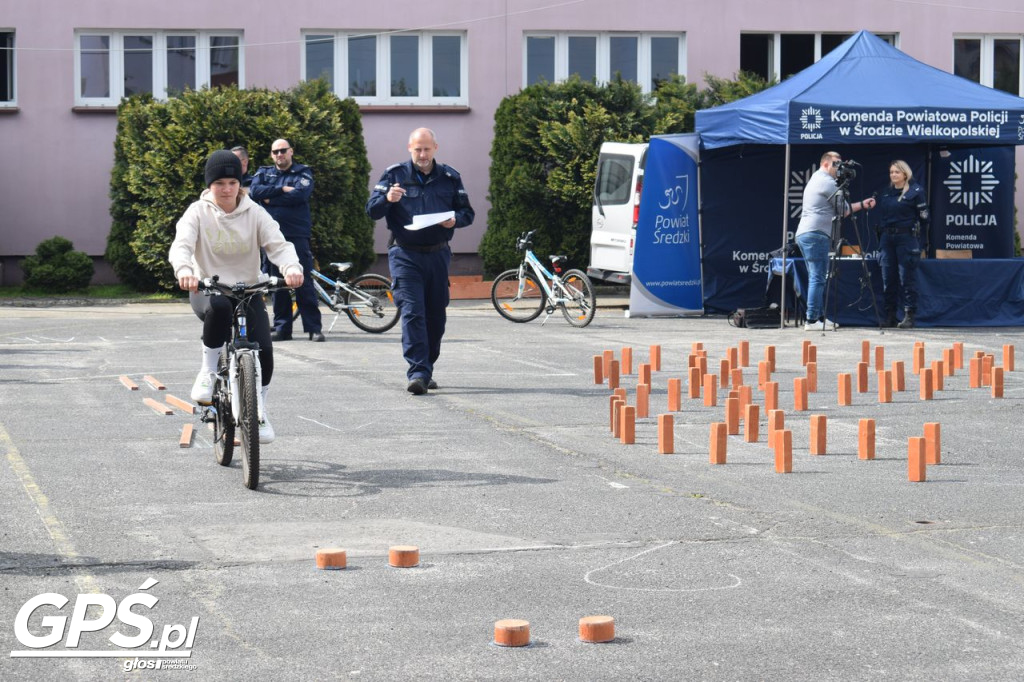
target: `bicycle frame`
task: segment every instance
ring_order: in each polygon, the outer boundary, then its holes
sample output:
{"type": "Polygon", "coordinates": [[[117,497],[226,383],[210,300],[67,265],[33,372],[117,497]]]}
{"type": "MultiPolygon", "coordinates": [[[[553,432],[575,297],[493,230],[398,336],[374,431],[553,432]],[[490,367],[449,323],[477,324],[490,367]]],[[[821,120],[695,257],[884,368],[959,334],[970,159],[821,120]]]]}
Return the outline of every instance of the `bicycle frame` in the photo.
{"type": "Polygon", "coordinates": [[[524,271],[527,266],[533,271],[546,295],[548,300],[549,315],[555,305],[571,301],[567,297],[558,276],[547,269],[530,249],[524,249],[524,261],[519,265],[520,276],[518,296],[522,295],[525,282],[524,271]],[[559,296],[555,294],[554,289],[558,290],[559,296]]]}

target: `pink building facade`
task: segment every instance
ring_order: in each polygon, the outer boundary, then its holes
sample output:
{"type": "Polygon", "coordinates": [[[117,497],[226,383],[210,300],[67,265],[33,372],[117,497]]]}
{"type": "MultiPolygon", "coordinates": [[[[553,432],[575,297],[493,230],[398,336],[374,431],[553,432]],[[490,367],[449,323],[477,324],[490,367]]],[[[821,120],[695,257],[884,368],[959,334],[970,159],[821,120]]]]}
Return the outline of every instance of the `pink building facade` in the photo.
{"type": "MultiPolygon", "coordinates": [[[[854,6],[833,3],[670,0],[639,0],[627,4],[605,0],[461,0],[424,5],[397,0],[381,4],[313,0],[291,6],[197,2],[143,3],[132,0],[3,2],[0,16],[0,137],[6,155],[0,173],[0,284],[20,282],[18,261],[48,237],[62,234],[91,256],[102,256],[110,227],[109,186],[118,99],[131,92],[150,91],[159,97],[185,86],[236,82],[241,87],[290,88],[303,79],[326,75],[340,97],[352,96],[361,105],[366,142],[372,167],[371,184],[389,164],[405,159],[407,134],[418,125],[432,127],[440,139],[438,159],[460,170],[477,213],[477,224],[458,233],[453,243],[461,272],[473,272],[479,240],[486,229],[493,115],[502,98],[539,79],[560,79],[574,73],[604,81],[617,71],[649,90],[652,82],[674,71],[701,85],[705,73],[729,79],[742,68],[778,77],[803,69],[856,29],[870,29],[919,61],[1019,95],[1024,94],[1024,12],[1018,0],[973,1],[866,0],[854,6]]],[[[376,250],[385,251],[386,229],[376,227],[376,250]]],[[[255,164],[269,163],[268,150],[251,150],[255,164]]],[[[100,262],[96,281],[113,281],[113,274],[100,262]]],[[[1017,181],[1017,206],[1021,207],[1022,183],[1017,181]]]]}

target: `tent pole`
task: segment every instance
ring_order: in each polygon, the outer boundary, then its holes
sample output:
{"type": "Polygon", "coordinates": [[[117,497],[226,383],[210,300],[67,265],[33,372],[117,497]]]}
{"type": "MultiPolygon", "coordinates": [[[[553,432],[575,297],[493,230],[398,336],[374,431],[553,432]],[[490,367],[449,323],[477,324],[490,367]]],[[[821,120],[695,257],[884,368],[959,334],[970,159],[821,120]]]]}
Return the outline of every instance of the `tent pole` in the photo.
{"type": "Polygon", "coordinates": [[[785,148],[785,173],[783,203],[782,238],[782,270],[780,300],[780,328],[785,327],[786,311],[786,304],[787,242],[788,205],[790,170],[790,145],[787,141],[785,148]]]}

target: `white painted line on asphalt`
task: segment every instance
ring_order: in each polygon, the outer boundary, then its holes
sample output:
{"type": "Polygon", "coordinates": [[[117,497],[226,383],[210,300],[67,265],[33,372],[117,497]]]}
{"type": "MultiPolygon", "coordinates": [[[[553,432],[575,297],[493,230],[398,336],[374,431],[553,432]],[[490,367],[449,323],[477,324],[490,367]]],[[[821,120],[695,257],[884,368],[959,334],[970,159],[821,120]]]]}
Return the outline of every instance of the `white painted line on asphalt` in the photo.
{"type": "Polygon", "coordinates": [[[352,428],[344,429],[340,429],[323,423],[313,419],[305,417],[300,415],[298,418],[318,425],[330,430],[341,432],[350,432],[359,430],[371,425],[371,423],[366,423],[352,428]]]}
{"type": "Polygon", "coordinates": [[[725,574],[734,580],[732,585],[715,586],[695,588],[652,588],[612,585],[591,580],[591,576],[613,567],[633,560],[652,552],[657,551],[678,543],[674,540],[645,550],[636,554],[589,571],[584,576],[584,581],[589,584],[600,587],[619,590],[630,591],[655,592],[691,592],[714,591],[737,588],[742,584],[742,580],[734,574],[725,574]]]}

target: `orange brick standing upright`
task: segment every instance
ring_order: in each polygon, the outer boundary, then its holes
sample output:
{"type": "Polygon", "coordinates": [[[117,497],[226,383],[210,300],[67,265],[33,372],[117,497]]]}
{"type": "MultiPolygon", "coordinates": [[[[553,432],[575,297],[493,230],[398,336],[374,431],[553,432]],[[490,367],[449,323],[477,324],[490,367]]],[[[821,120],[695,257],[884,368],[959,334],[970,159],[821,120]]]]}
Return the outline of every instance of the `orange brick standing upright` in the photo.
{"type": "Polygon", "coordinates": [[[870,362],[870,350],[871,346],[870,341],[866,339],[861,341],[861,362],[867,363],[870,362]]]}
{"type": "Polygon", "coordinates": [[[764,390],[764,384],[772,379],[769,371],[769,364],[767,360],[758,362],[758,390],[764,390]]]}
{"type": "Polygon", "coordinates": [[[770,381],[765,384],[764,396],[765,408],[766,413],[767,413],[778,408],[778,382],[770,381]]]}
{"type": "Polygon", "coordinates": [[[954,342],[953,346],[954,356],[954,362],[955,368],[959,370],[964,368],[963,360],[964,356],[964,342],[954,342]]]}
{"type": "Polygon", "coordinates": [[[875,367],[876,373],[885,369],[885,347],[880,345],[875,347],[875,367]]]}
{"type": "Polygon", "coordinates": [[[955,372],[954,348],[947,348],[943,350],[943,361],[944,373],[946,377],[954,376],[955,372]]]}
{"type": "Polygon", "coordinates": [[[1000,367],[995,367],[992,372],[991,389],[991,394],[993,398],[1003,398],[1004,390],[1004,368],[1000,367]]]}
{"type": "Polygon", "coordinates": [[[641,363],[638,368],[638,383],[644,383],[650,385],[652,384],[651,377],[652,371],[651,373],[652,368],[650,363],[641,363]]]}
{"type": "Polygon", "coordinates": [[[1010,372],[1014,371],[1014,344],[1004,344],[1003,349],[1003,367],[1006,372],[1010,372]]]}
{"type": "Polygon", "coordinates": [[[658,454],[674,454],[674,417],[670,414],[662,414],[658,416],[658,454]]]}
{"type": "Polygon", "coordinates": [[[717,406],[717,385],[718,377],[713,374],[708,374],[704,376],[703,389],[704,406],[717,406]]]}
{"type": "Polygon", "coordinates": [[[919,394],[921,400],[933,400],[933,392],[934,380],[933,371],[930,367],[926,369],[922,369],[920,373],[920,383],[919,394]]]}
{"type": "Polygon", "coordinates": [[[625,401],[620,395],[612,394],[609,398],[609,411],[610,427],[613,433],[615,433],[617,421],[618,417],[616,413],[616,403],[624,403],[625,401]]]}
{"type": "Polygon", "coordinates": [[[750,404],[746,406],[744,425],[744,438],[746,442],[757,442],[759,435],[759,406],[756,404],[750,404]]]}
{"type": "Polygon", "coordinates": [[[617,439],[621,439],[624,408],[625,408],[626,404],[624,400],[620,398],[613,402],[612,432],[612,436],[617,439]]]}
{"type": "Polygon", "coordinates": [[[619,387],[619,362],[613,359],[609,364],[608,379],[608,387],[613,390],[619,387]]]}
{"type": "Polygon", "coordinates": [[[739,398],[730,397],[725,400],[725,410],[727,430],[729,435],[739,435],[740,409],[739,398]]]}
{"type": "Polygon", "coordinates": [[[817,347],[812,343],[808,348],[808,363],[816,363],[816,355],[817,347]]]}
{"type": "Polygon", "coordinates": [[[857,391],[860,393],[866,393],[868,390],[868,363],[863,361],[857,364],[857,391]]]}
{"type": "Polygon", "coordinates": [[[924,424],[925,458],[927,465],[937,465],[941,464],[941,424],[936,422],[929,422],[924,424]]]}
{"type": "Polygon", "coordinates": [[[776,473],[792,473],[792,431],[787,429],[777,432],[774,446],[775,466],[776,473]]]}
{"type": "Polygon", "coordinates": [[[741,367],[747,367],[750,365],[749,346],[749,341],[745,340],[741,340],[739,343],[739,363],[741,367]]]}
{"type": "Polygon", "coordinates": [[[893,399],[892,382],[892,376],[890,371],[884,369],[877,374],[878,380],[878,399],[880,403],[891,403],[893,399]]]}
{"type": "Polygon", "coordinates": [[[765,360],[769,363],[768,368],[769,373],[774,373],[776,370],[776,350],[774,345],[769,345],[765,347],[765,360]]]}
{"type": "Polygon", "coordinates": [[[699,367],[691,367],[688,371],[688,394],[689,398],[694,399],[700,397],[701,391],[701,373],[699,367]]]}
{"type": "Polygon", "coordinates": [[[649,415],[649,404],[650,386],[647,384],[638,384],[636,388],[636,418],[647,418],[649,415]]]}
{"type": "Polygon", "coordinates": [[[636,409],[634,406],[625,405],[621,410],[620,443],[630,445],[635,443],[635,431],[636,409]]]}
{"type": "Polygon", "coordinates": [[[738,388],[742,386],[744,382],[743,371],[741,368],[732,365],[733,368],[730,373],[730,381],[733,388],[738,388]]]}
{"type": "Polygon", "coordinates": [[[599,355],[595,355],[593,358],[593,362],[594,384],[601,385],[604,381],[604,377],[603,358],[599,355]]]}
{"type": "Polygon", "coordinates": [[[772,410],[768,412],[768,435],[767,439],[770,447],[775,447],[777,437],[779,432],[784,429],[785,416],[783,410],[772,410]]]}
{"type": "Polygon", "coordinates": [[[852,378],[850,373],[840,373],[838,376],[838,405],[843,406],[850,406],[852,403],[852,378]]]}
{"type": "Polygon", "coordinates": [[[611,363],[614,358],[614,351],[610,350],[605,350],[602,352],[603,372],[604,376],[608,377],[610,375],[611,367],[611,363]]]}
{"type": "Polygon", "coordinates": [[[722,388],[728,387],[730,385],[729,380],[730,378],[731,366],[728,359],[722,359],[720,362],[720,384],[722,388]]]}
{"type": "Polygon", "coordinates": [[[727,352],[727,356],[730,364],[731,369],[735,369],[740,367],[739,356],[739,351],[738,347],[730,347],[727,352]]]}
{"type": "Polygon", "coordinates": [[[981,358],[976,357],[969,360],[969,388],[980,388],[981,384],[982,362],[981,358]]]}
{"type": "Polygon", "coordinates": [[[816,361],[811,361],[807,363],[806,368],[807,390],[811,393],[816,393],[818,389],[817,372],[817,365],[816,361]]]}
{"type": "Polygon", "coordinates": [[[985,354],[982,358],[981,383],[982,387],[989,386],[991,385],[991,381],[992,369],[994,365],[994,357],[990,354],[985,354]]]}
{"type": "Polygon", "coordinates": [[[827,419],[825,415],[812,415],[810,418],[810,444],[809,446],[811,455],[825,455],[827,446],[827,419]]]}
{"type": "Polygon", "coordinates": [[[622,375],[631,375],[633,362],[632,353],[632,347],[623,347],[621,350],[621,359],[620,366],[622,375]]]}
{"type": "Polygon", "coordinates": [[[727,430],[727,424],[720,422],[711,423],[710,430],[710,440],[709,444],[710,454],[710,463],[715,465],[726,464],[727,430]]]}
{"type": "Polygon", "coordinates": [[[806,377],[798,377],[794,379],[794,410],[799,412],[808,410],[808,382],[806,377]]]}
{"type": "Polygon", "coordinates": [[[923,342],[918,341],[915,344],[913,351],[913,370],[914,374],[919,374],[924,367],[925,359],[925,350],[923,342]]]}
{"type": "Polygon", "coordinates": [[[858,424],[858,458],[864,460],[873,460],[875,457],[875,420],[868,418],[861,418],[858,424]]]}
{"type": "Polygon", "coordinates": [[[924,482],[926,478],[925,439],[922,437],[910,437],[908,444],[908,477],[911,482],[924,482]]]}
{"type": "Polygon", "coordinates": [[[893,383],[894,392],[902,392],[906,390],[905,372],[905,363],[902,361],[895,361],[892,363],[893,383]]]}
{"type": "Polygon", "coordinates": [[[649,363],[653,371],[661,371],[661,345],[650,345],[649,352],[649,363]]]}
{"type": "Polygon", "coordinates": [[[740,409],[741,419],[744,419],[743,415],[745,415],[747,406],[752,403],[752,389],[750,386],[744,385],[739,388],[740,409]]]}
{"type": "Polygon", "coordinates": [[[945,373],[944,361],[936,360],[931,363],[933,387],[934,392],[943,390],[945,373]]]}
{"type": "Polygon", "coordinates": [[[801,351],[802,349],[801,361],[802,365],[806,365],[808,361],[808,350],[811,345],[811,341],[805,338],[802,342],[801,351]]]}
{"type": "Polygon", "coordinates": [[[681,379],[677,378],[669,378],[667,383],[668,397],[668,410],[671,412],[677,412],[681,410],[681,379]]]}

